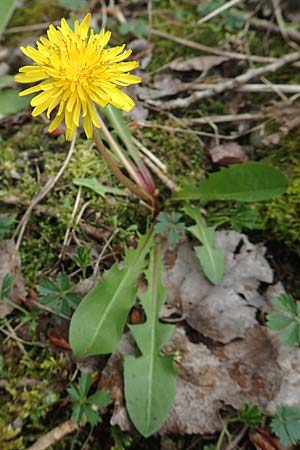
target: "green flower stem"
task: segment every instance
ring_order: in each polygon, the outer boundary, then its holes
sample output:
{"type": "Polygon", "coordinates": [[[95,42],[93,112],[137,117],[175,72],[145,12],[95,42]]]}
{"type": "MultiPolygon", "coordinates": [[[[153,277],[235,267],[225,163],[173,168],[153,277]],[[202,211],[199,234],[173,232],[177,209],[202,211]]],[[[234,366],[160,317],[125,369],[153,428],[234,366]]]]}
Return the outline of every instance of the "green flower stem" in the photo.
{"type": "Polygon", "coordinates": [[[131,192],[148,205],[150,205],[153,209],[155,205],[155,199],[138,185],[138,186],[134,185],[121,171],[114,160],[105,147],[102,142],[97,131],[94,128],[93,133],[93,137],[96,144],[98,150],[101,155],[105,160],[112,171],[124,186],[128,188],[131,192]]]}

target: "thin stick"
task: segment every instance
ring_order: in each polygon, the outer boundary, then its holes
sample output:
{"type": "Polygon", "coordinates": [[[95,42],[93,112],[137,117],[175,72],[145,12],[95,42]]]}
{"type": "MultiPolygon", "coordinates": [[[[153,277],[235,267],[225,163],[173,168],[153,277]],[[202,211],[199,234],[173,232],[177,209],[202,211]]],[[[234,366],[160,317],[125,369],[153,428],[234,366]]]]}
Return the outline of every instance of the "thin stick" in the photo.
{"type": "Polygon", "coordinates": [[[72,156],[74,152],[76,139],[76,132],[73,138],[66,158],[63,164],[60,169],[55,176],[50,178],[44,187],[41,192],[39,192],[36,196],[31,202],[31,203],[24,214],[18,226],[15,234],[18,233],[18,236],[16,244],[16,248],[19,249],[27,224],[33,209],[37,206],[38,203],[46,197],[60,179],[68,165],[72,156]]]}
{"type": "Polygon", "coordinates": [[[62,439],[67,435],[73,433],[79,429],[79,425],[75,423],[71,420],[67,420],[56,427],[37,440],[34,444],[26,450],[46,450],[51,446],[58,442],[62,439]]]}
{"type": "MultiPolygon", "coordinates": [[[[229,115],[211,116],[209,118],[211,122],[216,123],[237,122],[257,120],[266,119],[264,118],[269,117],[269,114],[262,112],[253,112],[255,113],[233,114],[229,115]]],[[[199,117],[201,118],[181,119],[182,124],[188,126],[194,126],[206,124],[208,123],[208,118],[204,117],[199,117]]]]}
{"type": "Polygon", "coordinates": [[[157,175],[157,176],[171,191],[175,191],[176,189],[176,184],[160,170],[160,168],[151,161],[147,156],[143,156],[143,159],[149,168],[151,169],[153,173],[157,175]]]}
{"type": "Polygon", "coordinates": [[[213,18],[235,5],[236,5],[242,1],[243,0],[231,0],[226,3],[218,8],[199,20],[197,23],[198,27],[199,26],[213,18]]]}
{"type": "Polygon", "coordinates": [[[73,225],[77,210],[78,210],[81,198],[82,188],[83,187],[79,186],[76,197],[75,201],[70,220],[67,226],[64,239],[62,246],[62,248],[59,255],[59,259],[61,259],[64,255],[66,246],[67,246],[69,238],[70,233],[73,225]]]}
{"type": "Polygon", "coordinates": [[[223,56],[227,56],[228,58],[242,60],[251,61],[259,63],[268,63],[272,62],[277,61],[277,58],[259,56],[255,55],[249,55],[235,52],[231,52],[223,50],[213,47],[206,46],[193,41],[182,38],[175,36],[169,34],[161,31],[152,29],[151,34],[177,43],[209,54],[213,54],[223,56]]]}
{"type": "Polygon", "coordinates": [[[100,263],[106,250],[110,245],[113,239],[117,234],[120,230],[117,228],[111,235],[105,243],[97,259],[93,272],[93,276],[97,276],[98,271],[100,263]]]}
{"type": "MultiPolygon", "coordinates": [[[[14,339],[25,358],[31,362],[32,362],[32,360],[29,355],[24,346],[21,339],[18,337],[15,331],[8,321],[7,323],[5,324],[12,338],[14,339]]],[[[2,330],[3,332],[3,329],[2,330]]]]}
{"type": "MultiPolygon", "coordinates": [[[[281,31],[279,27],[275,24],[267,20],[257,18],[252,16],[248,14],[242,14],[234,11],[234,15],[242,18],[249,21],[252,26],[260,30],[266,30],[272,32],[272,33],[281,34],[281,31]]],[[[297,30],[292,28],[286,27],[285,30],[286,33],[289,38],[294,41],[300,43],[300,32],[297,30]]]]}
{"type": "Polygon", "coordinates": [[[273,73],[284,66],[300,59],[300,52],[294,52],[283,56],[270,64],[254,69],[250,69],[244,73],[232,79],[226,80],[224,82],[217,84],[212,88],[208,88],[201,92],[195,92],[189,96],[184,98],[177,98],[177,99],[165,102],[154,102],[155,106],[160,106],[166,110],[170,110],[178,108],[186,108],[206,98],[209,98],[237,88],[254,78],[260,77],[268,73],[273,73]]]}
{"type": "Polygon", "coordinates": [[[248,427],[249,426],[245,425],[243,427],[236,437],[226,446],[224,450],[233,450],[236,446],[241,440],[245,434],[248,429],[248,427]]]}
{"type": "Polygon", "coordinates": [[[57,316],[65,320],[70,321],[70,317],[69,317],[64,314],[54,310],[40,303],[36,300],[32,299],[30,299],[30,303],[36,306],[41,310],[46,312],[57,316]]]}
{"type": "Polygon", "coordinates": [[[134,137],[132,137],[132,140],[136,146],[140,149],[143,154],[147,156],[150,160],[164,172],[168,171],[167,170],[167,168],[166,164],[162,163],[160,159],[156,157],[153,153],[142,144],[139,140],[134,137]]]}
{"type": "Polygon", "coordinates": [[[19,337],[14,333],[12,334],[3,328],[3,326],[0,326],[0,328],[1,332],[7,336],[7,337],[17,341],[19,343],[21,343],[25,345],[35,346],[43,348],[47,347],[47,345],[39,342],[29,341],[27,341],[19,337]]]}
{"type": "MultiPolygon", "coordinates": [[[[272,93],[280,91],[286,94],[295,94],[300,92],[300,85],[274,84],[273,83],[267,84],[258,83],[254,84],[247,84],[240,86],[238,86],[234,89],[239,92],[260,92],[265,93],[272,92],[272,93]]],[[[180,87],[179,92],[183,92],[187,90],[191,90],[202,91],[208,89],[216,89],[221,83],[226,82],[223,80],[218,83],[202,83],[191,85],[188,83],[186,90],[184,84],[180,87]]]]}

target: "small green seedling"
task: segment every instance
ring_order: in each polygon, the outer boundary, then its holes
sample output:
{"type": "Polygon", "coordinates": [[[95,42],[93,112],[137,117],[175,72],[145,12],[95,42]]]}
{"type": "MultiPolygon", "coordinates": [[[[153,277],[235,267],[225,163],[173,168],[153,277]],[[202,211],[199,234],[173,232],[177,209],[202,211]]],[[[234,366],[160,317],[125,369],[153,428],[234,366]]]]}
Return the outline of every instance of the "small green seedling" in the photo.
{"type": "Polygon", "coordinates": [[[300,346],[300,301],[296,301],[289,295],[285,294],[281,294],[272,302],[274,306],[283,313],[272,313],[267,315],[267,324],[270,329],[275,330],[282,330],[279,336],[281,342],[289,346],[300,346]]]}
{"type": "Polygon", "coordinates": [[[76,264],[80,267],[82,271],[83,279],[85,279],[88,266],[90,265],[91,251],[89,248],[85,247],[78,247],[75,254],[74,254],[73,258],[76,264]]]}
{"type": "Polygon", "coordinates": [[[254,427],[260,425],[263,419],[263,417],[257,405],[251,405],[245,404],[238,412],[237,417],[237,421],[241,422],[250,427],[254,427]]]}
{"type": "Polygon", "coordinates": [[[79,380],[79,386],[77,387],[71,384],[69,388],[67,389],[71,397],[71,400],[73,404],[73,410],[71,418],[76,423],[83,423],[87,422],[94,426],[101,423],[102,419],[96,407],[103,406],[107,406],[109,399],[109,394],[105,391],[98,391],[88,397],[88,393],[93,383],[92,378],[90,373],[82,373],[79,380]]]}
{"type": "Polygon", "coordinates": [[[174,212],[173,211],[170,215],[164,212],[160,212],[157,218],[157,222],[155,226],[155,232],[158,233],[168,232],[168,242],[171,244],[176,244],[180,239],[179,231],[184,231],[186,226],[185,223],[180,221],[182,217],[182,214],[174,212]]]}
{"type": "Polygon", "coordinates": [[[9,233],[14,222],[14,217],[10,216],[1,216],[0,219],[0,240],[1,240],[5,239],[8,233],[9,233]]]}
{"type": "Polygon", "coordinates": [[[281,443],[287,446],[300,444],[300,406],[292,406],[282,405],[277,408],[276,413],[271,422],[271,426],[272,430],[276,435],[280,439],[281,443]]]}
{"type": "Polygon", "coordinates": [[[44,305],[52,309],[57,312],[62,314],[66,316],[70,316],[73,310],[78,306],[80,299],[79,295],[74,292],[74,287],[71,283],[68,276],[63,273],[58,273],[56,280],[56,283],[48,279],[41,280],[38,286],[37,290],[40,295],[39,302],[44,305]]]}

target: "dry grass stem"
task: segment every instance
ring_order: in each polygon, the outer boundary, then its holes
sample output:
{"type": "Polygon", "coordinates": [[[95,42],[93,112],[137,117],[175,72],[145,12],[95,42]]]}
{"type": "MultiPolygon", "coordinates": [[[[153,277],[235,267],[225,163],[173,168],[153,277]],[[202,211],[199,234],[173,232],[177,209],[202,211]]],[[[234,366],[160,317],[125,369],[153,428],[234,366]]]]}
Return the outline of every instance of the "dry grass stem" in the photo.
{"type": "Polygon", "coordinates": [[[199,26],[205,23],[215,17],[221,13],[234,6],[241,2],[243,0],[231,0],[219,7],[204,17],[200,19],[197,23],[198,27],[199,26]]]}

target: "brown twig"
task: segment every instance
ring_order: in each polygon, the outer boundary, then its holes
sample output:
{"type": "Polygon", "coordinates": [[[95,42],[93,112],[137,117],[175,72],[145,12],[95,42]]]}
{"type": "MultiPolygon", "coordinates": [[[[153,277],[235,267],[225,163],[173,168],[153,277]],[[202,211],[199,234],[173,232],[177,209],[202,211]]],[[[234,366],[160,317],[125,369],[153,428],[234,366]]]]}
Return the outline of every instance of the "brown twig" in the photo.
{"type": "Polygon", "coordinates": [[[244,425],[241,430],[231,442],[226,446],[224,450],[233,450],[241,440],[244,436],[247,430],[248,430],[248,426],[246,425],[244,425]]]}
{"type": "Polygon", "coordinates": [[[167,110],[170,110],[180,108],[186,108],[204,99],[238,88],[254,78],[260,77],[268,73],[273,73],[286,65],[296,61],[300,59],[300,52],[293,52],[282,57],[271,63],[259,68],[251,69],[240,75],[232,79],[226,80],[200,92],[198,91],[185,98],[179,98],[165,102],[152,102],[149,100],[148,102],[167,110]]]}
{"type": "MultiPolygon", "coordinates": [[[[233,12],[235,16],[244,18],[245,20],[249,20],[250,24],[254,27],[259,30],[265,31],[269,31],[276,34],[281,34],[281,31],[279,27],[275,24],[274,23],[264,19],[260,19],[255,17],[251,17],[250,15],[246,14],[241,14],[237,12],[233,12]]],[[[285,32],[288,37],[295,42],[300,43],[300,32],[297,30],[289,27],[285,27],[285,32]]]]}
{"type": "MultiPolygon", "coordinates": [[[[215,116],[210,116],[209,118],[211,122],[215,123],[238,122],[246,121],[259,120],[266,119],[270,115],[265,112],[255,112],[253,113],[247,113],[235,114],[215,116]]],[[[191,126],[203,125],[208,123],[208,117],[199,117],[201,118],[181,119],[181,121],[184,125],[191,126]]]]}
{"type": "Polygon", "coordinates": [[[217,8],[213,11],[202,18],[197,22],[198,27],[199,26],[205,23],[223,12],[232,7],[236,5],[242,1],[243,0],[230,0],[223,5],[217,8]]]}
{"type": "MultiPolygon", "coordinates": [[[[267,84],[259,83],[254,84],[247,84],[240,86],[238,86],[234,89],[239,92],[247,92],[251,93],[251,92],[255,93],[259,92],[266,93],[270,92],[273,93],[279,91],[286,94],[296,94],[300,92],[300,85],[275,84],[271,83],[267,84]]],[[[182,92],[190,90],[191,91],[201,91],[209,89],[216,89],[219,84],[226,82],[223,80],[218,83],[200,83],[191,85],[189,82],[186,87],[184,83],[180,86],[178,92],[182,92]]]]}
{"type": "Polygon", "coordinates": [[[74,423],[72,420],[67,420],[56,427],[37,440],[34,444],[26,450],[45,450],[62,439],[67,435],[73,433],[79,429],[79,425],[74,423]]]}

